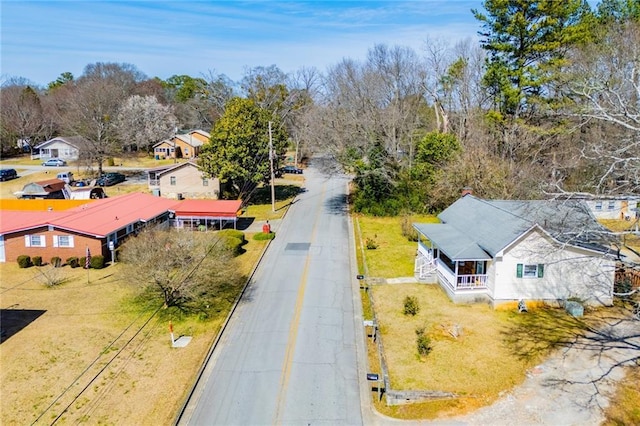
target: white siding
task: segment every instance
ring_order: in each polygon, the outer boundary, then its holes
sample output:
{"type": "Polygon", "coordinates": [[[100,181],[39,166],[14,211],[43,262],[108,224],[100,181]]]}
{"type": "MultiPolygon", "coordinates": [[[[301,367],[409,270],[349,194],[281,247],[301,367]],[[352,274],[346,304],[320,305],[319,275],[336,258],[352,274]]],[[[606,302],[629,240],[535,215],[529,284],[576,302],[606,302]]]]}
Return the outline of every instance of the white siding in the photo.
{"type": "Polygon", "coordinates": [[[523,299],[534,300],[561,300],[575,297],[589,304],[611,304],[616,261],[579,248],[558,245],[550,238],[538,230],[532,230],[504,253],[501,261],[496,263],[495,274],[495,289],[492,290],[495,302],[523,299]],[[544,264],[544,274],[543,278],[517,278],[516,273],[518,264],[544,264]]]}

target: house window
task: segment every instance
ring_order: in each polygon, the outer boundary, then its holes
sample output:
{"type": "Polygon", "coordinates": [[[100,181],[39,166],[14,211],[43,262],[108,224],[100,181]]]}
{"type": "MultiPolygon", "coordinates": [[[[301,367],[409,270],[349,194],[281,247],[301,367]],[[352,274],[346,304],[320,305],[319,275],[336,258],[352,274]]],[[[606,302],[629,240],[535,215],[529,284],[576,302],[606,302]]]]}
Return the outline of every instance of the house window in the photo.
{"type": "Polygon", "coordinates": [[[516,274],[518,278],[543,278],[544,274],[544,264],[517,264],[516,274]]]}
{"type": "Polygon", "coordinates": [[[596,201],[595,206],[595,210],[597,211],[601,211],[602,209],[602,201],[596,201]]]}
{"type": "Polygon", "coordinates": [[[74,246],[74,237],[69,235],[57,235],[59,236],[54,235],[53,238],[53,246],[56,247],[60,247],[73,248],[74,246]]]}
{"type": "Polygon", "coordinates": [[[175,186],[176,184],[176,178],[175,176],[171,176],[170,179],[170,185],[175,186]]]}
{"type": "Polygon", "coordinates": [[[608,210],[614,210],[615,206],[615,201],[609,201],[608,204],[608,210]]]}
{"type": "Polygon", "coordinates": [[[26,235],[25,238],[25,247],[46,247],[45,235],[26,235]]]}
{"type": "Polygon", "coordinates": [[[126,233],[129,234],[133,232],[134,230],[134,225],[132,224],[128,224],[130,225],[127,225],[126,229],[126,233]]]}
{"type": "Polygon", "coordinates": [[[203,186],[208,186],[209,182],[207,178],[203,178],[202,182],[203,186]]]}

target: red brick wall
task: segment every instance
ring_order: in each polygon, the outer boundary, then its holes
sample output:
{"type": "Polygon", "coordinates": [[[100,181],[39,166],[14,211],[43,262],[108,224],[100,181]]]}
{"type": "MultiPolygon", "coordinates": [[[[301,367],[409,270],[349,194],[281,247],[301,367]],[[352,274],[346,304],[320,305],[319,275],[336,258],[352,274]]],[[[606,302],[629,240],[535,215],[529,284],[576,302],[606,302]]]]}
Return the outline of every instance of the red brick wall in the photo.
{"type": "Polygon", "coordinates": [[[100,254],[105,256],[105,261],[111,261],[110,254],[106,245],[106,240],[60,230],[49,231],[48,227],[42,227],[27,231],[6,235],[4,240],[6,262],[16,262],[19,255],[41,256],[44,262],[49,263],[52,257],[58,256],[64,261],[68,258],[73,256],[82,257],[86,255],[86,250],[88,245],[92,255],[96,255],[100,254]],[[53,247],[53,235],[73,235],[74,239],[74,247],[53,247]],[[25,247],[25,235],[41,235],[45,237],[46,247],[25,247]]]}

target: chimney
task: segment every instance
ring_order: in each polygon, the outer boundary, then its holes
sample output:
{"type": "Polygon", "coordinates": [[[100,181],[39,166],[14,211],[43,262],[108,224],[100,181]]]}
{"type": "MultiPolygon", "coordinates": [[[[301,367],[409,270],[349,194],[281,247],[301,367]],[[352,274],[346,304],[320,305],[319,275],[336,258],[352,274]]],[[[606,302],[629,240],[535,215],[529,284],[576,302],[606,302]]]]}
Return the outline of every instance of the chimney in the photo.
{"type": "Polygon", "coordinates": [[[467,195],[473,195],[473,191],[472,188],[468,187],[464,187],[462,190],[461,195],[461,197],[463,197],[467,195]]]}

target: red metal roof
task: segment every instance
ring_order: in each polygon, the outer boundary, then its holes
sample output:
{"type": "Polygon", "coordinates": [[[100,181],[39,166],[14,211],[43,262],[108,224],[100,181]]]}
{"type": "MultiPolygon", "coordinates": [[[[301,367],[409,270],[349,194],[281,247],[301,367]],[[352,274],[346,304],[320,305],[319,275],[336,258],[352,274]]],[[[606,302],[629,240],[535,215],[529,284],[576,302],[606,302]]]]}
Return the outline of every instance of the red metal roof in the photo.
{"type": "Polygon", "coordinates": [[[183,216],[192,217],[236,217],[239,210],[240,210],[242,202],[241,200],[217,200],[195,199],[191,199],[189,200],[185,200],[176,205],[173,210],[174,210],[177,217],[183,216]]]}
{"type": "Polygon", "coordinates": [[[131,193],[120,196],[98,200],[69,210],[72,214],[55,221],[55,225],[70,230],[98,236],[105,236],[138,221],[149,221],[172,209],[178,201],[141,193],[131,193]]]}
{"type": "Polygon", "coordinates": [[[170,211],[176,212],[176,216],[203,217],[236,217],[241,205],[241,200],[188,200],[178,201],[142,193],[131,193],[120,196],[92,201],[77,207],[62,211],[20,211],[0,210],[0,235],[36,227],[49,225],[59,228],[97,237],[104,237],[131,224],[141,221],[150,221],[170,211]]]}
{"type": "Polygon", "coordinates": [[[53,223],[56,219],[69,214],[68,211],[26,211],[0,210],[0,234],[4,234],[49,225],[53,223]]]}

